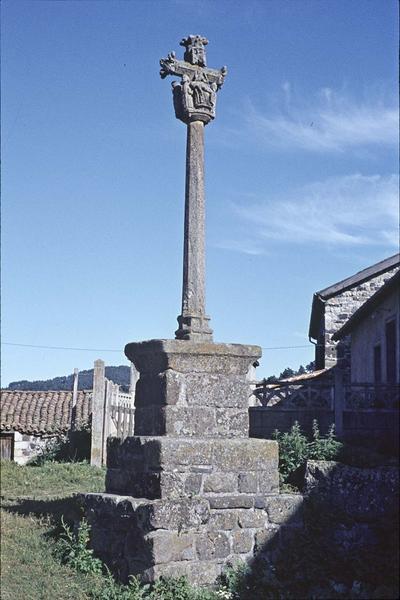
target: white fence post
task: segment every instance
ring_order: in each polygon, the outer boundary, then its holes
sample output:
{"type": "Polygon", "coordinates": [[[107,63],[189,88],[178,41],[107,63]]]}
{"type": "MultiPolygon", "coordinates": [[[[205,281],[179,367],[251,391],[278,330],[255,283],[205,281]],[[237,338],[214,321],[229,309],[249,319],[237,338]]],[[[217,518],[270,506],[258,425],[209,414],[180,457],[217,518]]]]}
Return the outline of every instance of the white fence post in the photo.
{"type": "Polygon", "coordinates": [[[92,395],[92,416],[91,439],[91,455],[90,464],[96,466],[101,466],[103,461],[103,444],[104,422],[105,394],[105,362],[99,359],[94,362],[93,392],[92,395]]]}
{"type": "Polygon", "coordinates": [[[74,370],[73,379],[73,391],[72,395],[71,414],[71,419],[70,432],[74,431],[75,427],[76,415],[76,408],[78,393],[78,383],[79,371],[76,367],[74,370]]]}
{"type": "Polygon", "coordinates": [[[107,440],[110,434],[111,408],[113,393],[114,386],[113,382],[106,379],[105,391],[104,406],[103,428],[102,453],[102,464],[106,466],[107,458],[107,440]]]}

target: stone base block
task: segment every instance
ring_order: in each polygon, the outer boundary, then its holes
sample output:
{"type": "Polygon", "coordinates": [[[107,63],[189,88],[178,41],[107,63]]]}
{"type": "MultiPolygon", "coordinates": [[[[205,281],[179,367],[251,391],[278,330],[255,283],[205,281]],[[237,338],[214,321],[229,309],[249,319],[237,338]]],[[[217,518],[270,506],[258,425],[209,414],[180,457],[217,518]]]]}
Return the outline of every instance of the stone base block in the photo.
{"type": "Polygon", "coordinates": [[[144,342],[128,344],[125,348],[125,354],[135,365],[140,374],[135,391],[135,435],[211,436],[236,437],[247,437],[249,428],[248,409],[251,389],[246,377],[250,367],[261,355],[261,349],[257,346],[251,346],[236,344],[215,344],[211,342],[195,342],[188,340],[152,340],[144,342]]]}
{"type": "Polygon", "coordinates": [[[298,530],[302,523],[301,496],[289,495],[257,496],[248,494],[245,501],[232,502],[233,496],[226,496],[227,500],[216,505],[212,500],[213,496],[168,500],[149,500],[109,494],[80,494],[80,499],[92,529],[92,546],[96,553],[113,571],[121,580],[126,581],[130,574],[139,575],[143,581],[152,581],[161,575],[168,576],[186,575],[194,585],[212,585],[226,563],[236,559],[249,560],[255,555],[273,556],[290,529],[298,530]]]}
{"type": "Polygon", "coordinates": [[[107,492],[154,499],[159,498],[181,498],[199,495],[209,498],[214,508],[246,508],[253,503],[253,496],[277,493],[279,485],[278,462],[278,446],[275,441],[249,438],[232,438],[134,437],[122,440],[115,438],[110,439],[107,452],[107,463],[106,488],[107,492]]]}

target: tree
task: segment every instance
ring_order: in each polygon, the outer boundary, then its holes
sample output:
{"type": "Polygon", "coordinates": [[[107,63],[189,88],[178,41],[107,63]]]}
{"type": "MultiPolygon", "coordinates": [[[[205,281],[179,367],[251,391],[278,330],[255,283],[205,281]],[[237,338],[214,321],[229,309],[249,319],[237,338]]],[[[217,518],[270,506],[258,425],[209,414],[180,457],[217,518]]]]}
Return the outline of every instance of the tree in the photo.
{"type": "Polygon", "coordinates": [[[289,367],[286,367],[283,372],[282,371],[278,379],[286,379],[292,377],[296,374],[294,370],[289,367]]]}

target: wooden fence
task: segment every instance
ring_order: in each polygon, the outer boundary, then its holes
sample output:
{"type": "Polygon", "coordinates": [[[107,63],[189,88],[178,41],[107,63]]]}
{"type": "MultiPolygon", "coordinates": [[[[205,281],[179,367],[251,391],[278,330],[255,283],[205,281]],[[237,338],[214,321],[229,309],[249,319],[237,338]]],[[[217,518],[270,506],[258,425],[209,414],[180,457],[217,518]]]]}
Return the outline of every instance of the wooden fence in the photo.
{"type": "Polygon", "coordinates": [[[107,456],[107,441],[108,437],[112,436],[124,438],[133,434],[134,430],[134,388],[136,381],[133,364],[131,370],[131,380],[130,393],[124,393],[119,390],[119,385],[105,378],[105,362],[99,359],[94,362],[94,372],[92,402],[91,456],[90,463],[96,466],[101,466],[106,464],[107,456]]]}

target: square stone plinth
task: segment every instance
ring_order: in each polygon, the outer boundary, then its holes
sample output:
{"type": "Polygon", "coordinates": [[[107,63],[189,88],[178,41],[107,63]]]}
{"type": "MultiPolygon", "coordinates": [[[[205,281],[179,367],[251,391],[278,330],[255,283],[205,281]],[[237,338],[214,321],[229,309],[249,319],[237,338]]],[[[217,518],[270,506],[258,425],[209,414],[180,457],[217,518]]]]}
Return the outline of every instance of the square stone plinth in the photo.
{"type": "Polygon", "coordinates": [[[253,497],[258,494],[265,495],[276,493],[279,487],[278,464],[278,446],[275,441],[250,438],[233,438],[133,437],[123,441],[114,438],[108,441],[106,487],[107,492],[151,499],[162,498],[179,498],[200,495],[208,498],[214,508],[245,508],[253,504],[253,497]]]}
{"type": "Polygon", "coordinates": [[[237,344],[220,344],[182,340],[151,340],[143,342],[128,344],[125,348],[125,354],[135,365],[140,374],[135,391],[135,435],[155,436],[164,435],[178,436],[225,437],[247,437],[249,425],[248,410],[251,388],[246,377],[250,367],[261,355],[261,347],[237,344]]]}
{"type": "Polygon", "coordinates": [[[211,498],[195,496],[186,498],[149,500],[109,494],[79,494],[80,499],[91,527],[91,543],[96,554],[109,566],[119,579],[126,581],[130,574],[137,575],[144,581],[153,581],[160,576],[187,576],[191,583],[197,585],[212,585],[227,563],[237,560],[251,560],[255,555],[262,554],[269,557],[274,555],[283,534],[298,531],[302,523],[302,497],[298,495],[274,495],[266,496],[248,494],[246,504],[241,500],[235,503],[231,500],[217,505],[211,498]]]}

